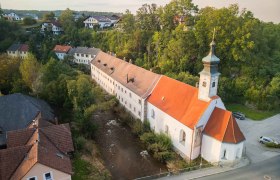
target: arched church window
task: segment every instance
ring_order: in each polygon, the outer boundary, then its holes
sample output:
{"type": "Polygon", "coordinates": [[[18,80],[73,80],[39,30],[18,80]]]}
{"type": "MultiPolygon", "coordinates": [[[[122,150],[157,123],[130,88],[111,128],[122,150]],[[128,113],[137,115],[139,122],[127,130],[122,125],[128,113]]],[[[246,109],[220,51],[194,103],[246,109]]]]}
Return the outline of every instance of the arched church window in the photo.
{"type": "Polygon", "coordinates": [[[186,138],[186,134],[185,131],[181,130],[180,129],[180,133],[179,142],[183,145],[185,145],[186,138]]]}
{"type": "Polygon", "coordinates": [[[151,117],[154,118],[155,118],[155,113],[153,108],[151,111],[151,117]]]}
{"type": "Polygon", "coordinates": [[[223,152],[223,157],[221,158],[226,159],[227,159],[226,156],[227,155],[226,148],[223,152]]]}
{"type": "Polygon", "coordinates": [[[215,82],[213,82],[212,85],[212,87],[215,87],[215,82]]]}
{"type": "Polygon", "coordinates": [[[206,82],[204,81],[202,85],[204,87],[206,87],[206,82]]]}

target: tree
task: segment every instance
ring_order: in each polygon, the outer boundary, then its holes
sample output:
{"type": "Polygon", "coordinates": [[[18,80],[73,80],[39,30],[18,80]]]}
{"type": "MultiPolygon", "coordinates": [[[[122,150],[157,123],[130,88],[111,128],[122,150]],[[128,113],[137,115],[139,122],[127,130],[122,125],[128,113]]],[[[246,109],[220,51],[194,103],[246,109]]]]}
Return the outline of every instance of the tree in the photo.
{"type": "Polygon", "coordinates": [[[22,79],[29,88],[33,90],[34,88],[35,83],[39,75],[40,65],[37,60],[35,56],[34,55],[29,53],[25,59],[24,59],[20,65],[20,74],[21,72],[22,79]]]}
{"type": "Polygon", "coordinates": [[[124,32],[129,34],[133,32],[135,29],[135,18],[133,14],[127,9],[125,13],[122,17],[121,22],[120,20],[121,28],[122,28],[124,32]]]}
{"type": "Polygon", "coordinates": [[[30,17],[25,17],[23,20],[23,24],[26,25],[32,25],[37,23],[36,20],[30,17]]]}
{"type": "Polygon", "coordinates": [[[20,79],[20,75],[19,71],[20,61],[22,61],[18,58],[13,58],[8,56],[4,54],[1,54],[0,57],[0,91],[5,94],[7,94],[12,91],[13,85],[13,83],[19,79],[20,79]]]}
{"type": "Polygon", "coordinates": [[[55,20],[55,14],[52,12],[50,12],[43,15],[43,20],[46,21],[51,21],[55,20]]]}

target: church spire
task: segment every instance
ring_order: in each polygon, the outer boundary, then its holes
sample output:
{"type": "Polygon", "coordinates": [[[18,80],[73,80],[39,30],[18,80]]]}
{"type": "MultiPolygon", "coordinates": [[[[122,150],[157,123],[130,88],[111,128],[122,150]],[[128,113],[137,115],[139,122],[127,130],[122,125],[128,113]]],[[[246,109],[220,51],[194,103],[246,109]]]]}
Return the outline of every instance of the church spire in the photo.
{"type": "Polygon", "coordinates": [[[209,54],[205,57],[204,57],[202,61],[207,63],[207,62],[210,63],[215,63],[213,62],[219,63],[220,61],[220,59],[216,57],[215,52],[216,45],[215,41],[215,37],[216,31],[214,27],[213,37],[212,38],[212,42],[210,44],[210,49],[209,54]]]}
{"type": "Polygon", "coordinates": [[[199,74],[200,74],[199,91],[198,98],[205,101],[209,101],[213,96],[217,95],[217,91],[218,79],[220,74],[218,71],[218,65],[220,61],[220,60],[215,54],[215,46],[216,48],[215,39],[215,34],[216,32],[214,28],[214,30],[212,40],[212,41],[210,44],[210,50],[208,55],[202,59],[203,64],[204,68],[199,74]]]}

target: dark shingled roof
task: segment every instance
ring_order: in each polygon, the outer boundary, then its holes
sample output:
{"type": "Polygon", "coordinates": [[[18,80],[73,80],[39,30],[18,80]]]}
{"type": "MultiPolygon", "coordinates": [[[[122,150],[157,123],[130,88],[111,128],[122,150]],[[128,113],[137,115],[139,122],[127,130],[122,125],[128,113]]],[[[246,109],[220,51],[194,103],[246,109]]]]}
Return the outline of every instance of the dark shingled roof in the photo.
{"type": "Polygon", "coordinates": [[[27,127],[37,115],[40,111],[42,115],[42,119],[47,120],[53,120],[54,118],[53,110],[51,108],[47,103],[42,100],[38,99],[32,97],[17,93],[17,94],[8,95],[0,97],[0,127],[3,131],[3,132],[2,136],[0,133],[0,145],[6,144],[5,143],[5,132],[8,131],[22,129],[27,127]]]}
{"type": "Polygon", "coordinates": [[[21,44],[13,44],[6,50],[9,51],[17,51],[21,46],[21,44]]]}
{"type": "Polygon", "coordinates": [[[77,48],[72,48],[69,53],[69,54],[74,55],[76,53],[85,54],[89,54],[94,55],[96,56],[99,52],[101,50],[96,48],[92,47],[94,48],[82,47],[75,47],[77,48]]]}

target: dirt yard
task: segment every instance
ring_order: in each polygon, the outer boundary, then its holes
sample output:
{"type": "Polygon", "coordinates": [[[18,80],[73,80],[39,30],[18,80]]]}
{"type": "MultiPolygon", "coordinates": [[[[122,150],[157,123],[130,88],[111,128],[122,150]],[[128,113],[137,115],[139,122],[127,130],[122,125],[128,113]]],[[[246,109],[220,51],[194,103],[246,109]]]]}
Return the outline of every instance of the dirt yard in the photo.
{"type": "Polygon", "coordinates": [[[146,176],[157,174],[161,172],[165,172],[168,170],[164,164],[160,163],[154,159],[149,155],[143,157],[140,153],[145,150],[143,145],[140,141],[136,136],[132,134],[130,128],[121,126],[112,112],[107,112],[102,114],[98,113],[93,116],[93,121],[99,126],[98,131],[96,135],[96,141],[99,147],[103,159],[107,168],[112,174],[112,179],[133,179],[141,177],[146,176]]]}

